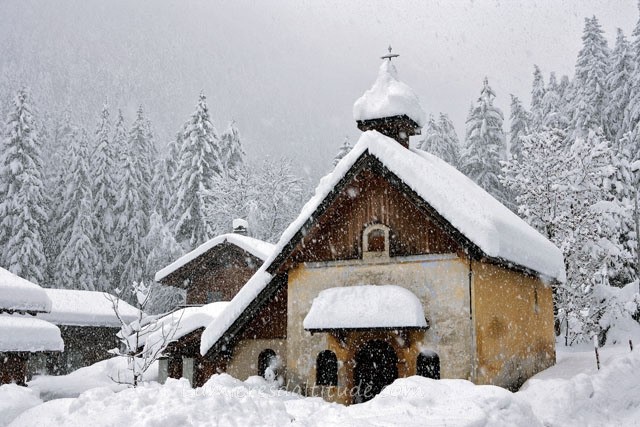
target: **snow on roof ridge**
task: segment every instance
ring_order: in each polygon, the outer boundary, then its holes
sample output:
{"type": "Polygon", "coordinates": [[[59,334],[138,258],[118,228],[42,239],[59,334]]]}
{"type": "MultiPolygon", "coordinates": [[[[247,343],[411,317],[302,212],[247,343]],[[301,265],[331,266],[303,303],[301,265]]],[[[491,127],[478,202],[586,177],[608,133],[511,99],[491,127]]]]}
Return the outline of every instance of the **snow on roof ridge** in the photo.
{"type": "MultiPolygon", "coordinates": [[[[80,326],[104,326],[121,327],[120,322],[114,312],[111,300],[116,297],[105,292],[73,289],[66,289],[44,288],[46,293],[52,302],[51,312],[37,316],[57,325],[80,326]]],[[[119,312],[123,319],[128,322],[134,321],[138,316],[140,310],[120,299],[118,303],[119,312]]]]}
{"type": "Polygon", "coordinates": [[[314,299],[310,309],[303,321],[303,327],[307,330],[312,330],[372,328],[412,328],[426,328],[427,324],[422,304],[416,295],[408,289],[395,285],[355,285],[353,286],[335,287],[322,290],[314,299]]]}
{"type": "Polygon", "coordinates": [[[312,198],[303,207],[299,215],[283,232],[271,255],[232,300],[220,317],[205,329],[201,342],[201,354],[205,355],[265,287],[272,277],[267,271],[275,259],[316,210],[331,191],[365,152],[369,152],[401,179],[457,229],[489,256],[502,259],[527,268],[561,282],[566,280],[563,255],[557,247],[462,173],[438,157],[420,150],[410,150],[376,131],[368,131],[363,133],[355,146],[336,166],[333,171],[321,179],[312,198]],[[488,223],[472,221],[472,228],[464,221],[477,219],[481,215],[486,220],[490,213],[481,208],[486,205],[500,213],[500,217],[488,223]],[[452,198],[457,198],[457,202],[464,202],[464,208],[448,212],[446,208],[452,198]],[[448,178],[454,178],[454,191],[448,185],[438,190],[441,180],[448,178]],[[525,253],[505,247],[510,243],[518,245],[525,253]],[[505,242],[492,240],[493,236],[509,238],[505,242]],[[435,173],[439,175],[436,180],[426,178],[435,173]],[[416,163],[423,168],[415,170],[416,163]],[[419,187],[421,182],[427,188],[419,187]],[[510,234],[521,231],[514,236],[510,234]]]}
{"type": "Polygon", "coordinates": [[[391,61],[384,60],[379,69],[377,78],[372,87],[365,92],[354,104],[353,109],[353,116],[356,121],[370,120],[401,115],[406,115],[413,120],[421,127],[426,123],[426,115],[420,104],[419,100],[413,89],[403,82],[399,81],[397,70],[391,61]]]}
{"type": "Polygon", "coordinates": [[[169,265],[158,271],[155,275],[154,280],[158,282],[185,265],[208,251],[216,246],[226,242],[232,243],[251,254],[264,261],[270,256],[273,251],[275,246],[270,243],[254,238],[235,233],[227,233],[215,237],[204,243],[188,253],[179,258],[169,265]]]}
{"type": "Polygon", "coordinates": [[[0,267],[0,310],[47,312],[51,311],[51,301],[42,287],[0,267]]]}

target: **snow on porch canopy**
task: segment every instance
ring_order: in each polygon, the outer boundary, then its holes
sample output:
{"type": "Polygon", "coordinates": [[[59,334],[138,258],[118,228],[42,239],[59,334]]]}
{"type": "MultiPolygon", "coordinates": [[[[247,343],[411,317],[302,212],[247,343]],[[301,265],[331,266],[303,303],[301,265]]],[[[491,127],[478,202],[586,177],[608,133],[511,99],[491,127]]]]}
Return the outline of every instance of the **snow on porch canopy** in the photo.
{"type": "Polygon", "coordinates": [[[37,352],[60,351],[64,351],[64,344],[58,327],[46,321],[36,318],[19,315],[0,315],[0,352],[37,352]]]}
{"type": "Polygon", "coordinates": [[[304,329],[313,332],[340,329],[405,328],[415,328],[424,329],[428,327],[421,302],[412,292],[399,286],[391,285],[359,285],[353,286],[331,288],[321,291],[313,301],[311,308],[303,322],[304,329]]]}

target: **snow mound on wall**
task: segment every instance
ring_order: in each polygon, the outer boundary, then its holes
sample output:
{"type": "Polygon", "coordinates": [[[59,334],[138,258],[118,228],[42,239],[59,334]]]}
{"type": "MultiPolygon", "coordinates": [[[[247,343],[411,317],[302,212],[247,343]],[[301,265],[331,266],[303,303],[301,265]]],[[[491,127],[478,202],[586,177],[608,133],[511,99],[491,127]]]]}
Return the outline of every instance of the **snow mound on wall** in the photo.
{"type": "Polygon", "coordinates": [[[237,246],[261,260],[265,260],[270,256],[274,249],[274,245],[261,240],[234,233],[229,233],[218,236],[206,242],[159,271],[155,274],[155,281],[159,282],[164,278],[218,245],[228,242],[237,246]]]}
{"type": "Polygon", "coordinates": [[[60,331],[58,327],[46,321],[37,318],[17,315],[0,315],[0,352],[31,352],[54,351],[63,351],[64,346],[60,331]]]}
{"type": "MultiPolygon", "coordinates": [[[[37,317],[59,325],[88,326],[103,326],[120,327],[121,325],[114,311],[111,301],[115,296],[102,292],[65,289],[45,289],[46,293],[52,302],[51,311],[37,317]]],[[[139,313],[138,309],[121,300],[118,303],[119,312],[125,322],[131,322],[138,318],[139,313]]]]}
{"type": "Polygon", "coordinates": [[[12,273],[0,267],[0,310],[48,312],[51,308],[51,301],[47,296],[43,288],[12,273]]]}
{"type": "Polygon", "coordinates": [[[28,409],[41,404],[42,400],[38,396],[37,391],[14,384],[5,384],[0,386],[0,427],[6,426],[13,421],[13,419],[28,409]]]}
{"type": "Polygon", "coordinates": [[[404,83],[398,80],[398,74],[395,66],[389,60],[384,60],[380,67],[377,78],[373,86],[362,95],[355,103],[353,107],[353,116],[356,121],[369,120],[395,116],[400,115],[406,115],[413,120],[421,127],[426,123],[426,115],[420,104],[418,97],[412,89],[404,83]]]}
{"type": "Polygon", "coordinates": [[[412,292],[399,286],[389,285],[380,286],[366,285],[331,288],[321,291],[313,301],[309,312],[302,323],[305,329],[369,328],[386,327],[427,327],[424,310],[420,301],[412,292]]]}
{"type": "MultiPolygon", "coordinates": [[[[127,384],[132,382],[131,372],[128,368],[128,360],[124,357],[113,357],[79,369],[66,375],[58,376],[40,375],[36,376],[28,383],[28,387],[38,391],[44,401],[55,399],[78,397],[81,393],[94,388],[106,387],[114,391],[119,391],[128,388],[127,384]]],[[[143,375],[143,381],[156,381],[158,376],[158,365],[156,361],[143,375]]]]}
{"type": "Polygon", "coordinates": [[[601,370],[597,371],[595,365],[595,356],[593,350],[582,354],[569,355],[556,366],[529,379],[517,394],[530,403],[534,411],[547,426],[582,426],[587,425],[636,426],[640,417],[640,352],[636,350],[632,353],[628,352],[628,346],[619,346],[625,353],[601,358],[601,370]],[[574,365],[581,365],[587,360],[589,368],[573,375],[562,375],[563,369],[571,372],[574,365]]]}

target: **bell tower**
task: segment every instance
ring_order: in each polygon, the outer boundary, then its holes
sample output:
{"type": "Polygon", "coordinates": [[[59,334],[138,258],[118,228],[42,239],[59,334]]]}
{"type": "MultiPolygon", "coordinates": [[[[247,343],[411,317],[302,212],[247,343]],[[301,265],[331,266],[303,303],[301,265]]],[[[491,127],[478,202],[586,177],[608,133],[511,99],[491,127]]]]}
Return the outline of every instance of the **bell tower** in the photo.
{"type": "Polygon", "coordinates": [[[398,80],[398,74],[392,60],[400,55],[391,52],[393,51],[390,45],[387,54],[381,57],[383,61],[380,67],[377,79],[372,87],[363,94],[354,104],[353,113],[359,129],[363,131],[375,130],[395,140],[405,147],[409,148],[409,137],[413,135],[419,135],[426,120],[426,116],[420,105],[418,97],[409,86],[398,80]]]}

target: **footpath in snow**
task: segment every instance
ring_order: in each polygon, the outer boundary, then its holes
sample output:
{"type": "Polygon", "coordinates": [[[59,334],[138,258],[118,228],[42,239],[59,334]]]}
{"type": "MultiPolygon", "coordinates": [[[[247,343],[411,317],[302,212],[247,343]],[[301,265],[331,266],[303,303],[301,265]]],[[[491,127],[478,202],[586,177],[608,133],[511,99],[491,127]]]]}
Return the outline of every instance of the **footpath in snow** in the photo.
{"type": "Polygon", "coordinates": [[[83,393],[81,376],[35,379],[27,389],[11,385],[0,387],[0,425],[23,426],[61,425],[70,426],[209,426],[390,426],[395,425],[412,426],[631,426],[640,424],[640,350],[630,353],[628,347],[619,346],[602,349],[602,369],[597,372],[592,348],[570,352],[559,349],[558,364],[532,378],[516,393],[492,386],[476,386],[465,380],[432,380],[420,377],[412,377],[398,380],[369,402],[348,407],[328,403],[319,398],[306,398],[274,388],[258,376],[242,382],[227,375],[217,375],[201,388],[193,390],[185,380],[169,380],[164,386],[151,381],[136,389],[116,387],[99,382],[100,373],[89,374],[91,369],[107,373],[107,364],[87,368],[83,373],[89,380],[83,393]],[[42,403],[38,391],[44,398],[73,395],[69,388],[64,391],[55,389],[68,387],[71,382],[80,396],[55,399],[42,403]]]}

